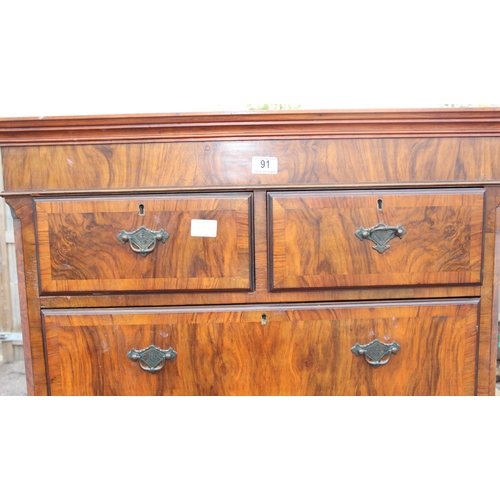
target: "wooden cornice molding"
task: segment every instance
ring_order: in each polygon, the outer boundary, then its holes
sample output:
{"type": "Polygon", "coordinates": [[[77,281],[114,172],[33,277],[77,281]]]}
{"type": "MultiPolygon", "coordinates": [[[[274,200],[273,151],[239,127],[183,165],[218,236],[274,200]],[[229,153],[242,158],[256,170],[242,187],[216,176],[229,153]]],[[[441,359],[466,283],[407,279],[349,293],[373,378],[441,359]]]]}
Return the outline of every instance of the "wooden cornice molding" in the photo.
{"type": "Polygon", "coordinates": [[[325,111],[298,111],[160,114],[22,118],[0,118],[0,146],[18,146],[61,144],[91,144],[145,142],[172,142],[218,140],[238,140],[319,138],[446,137],[500,136],[500,108],[442,108],[432,109],[325,111]]]}

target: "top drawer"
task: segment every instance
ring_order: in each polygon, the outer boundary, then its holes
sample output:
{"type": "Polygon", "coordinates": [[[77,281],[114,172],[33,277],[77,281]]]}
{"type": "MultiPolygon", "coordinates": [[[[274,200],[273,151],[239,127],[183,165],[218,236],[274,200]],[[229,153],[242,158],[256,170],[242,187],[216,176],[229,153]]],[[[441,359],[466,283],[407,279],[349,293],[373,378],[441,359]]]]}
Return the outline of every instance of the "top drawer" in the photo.
{"type": "Polygon", "coordinates": [[[481,283],[483,207],[484,190],[480,189],[362,191],[271,193],[268,201],[270,236],[270,290],[341,287],[407,285],[476,284],[481,283]]]}
{"type": "Polygon", "coordinates": [[[40,257],[40,280],[43,293],[142,291],[224,290],[247,291],[253,289],[252,200],[252,194],[237,193],[216,196],[186,195],[131,197],[105,197],[101,198],[38,200],[36,204],[37,229],[40,257]]]}

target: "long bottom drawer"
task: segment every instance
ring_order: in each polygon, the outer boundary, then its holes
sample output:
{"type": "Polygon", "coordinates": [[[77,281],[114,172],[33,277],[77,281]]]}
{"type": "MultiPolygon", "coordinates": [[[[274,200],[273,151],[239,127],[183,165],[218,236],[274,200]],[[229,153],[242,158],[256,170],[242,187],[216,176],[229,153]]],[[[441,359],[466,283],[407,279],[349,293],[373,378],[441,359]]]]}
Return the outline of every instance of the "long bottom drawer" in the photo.
{"type": "Polygon", "coordinates": [[[470,395],[474,394],[479,300],[464,300],[415,301],[326,304],[297,304],[230,307],[141,309],[46,310],[43,315],[51,395],[470,395]]]}

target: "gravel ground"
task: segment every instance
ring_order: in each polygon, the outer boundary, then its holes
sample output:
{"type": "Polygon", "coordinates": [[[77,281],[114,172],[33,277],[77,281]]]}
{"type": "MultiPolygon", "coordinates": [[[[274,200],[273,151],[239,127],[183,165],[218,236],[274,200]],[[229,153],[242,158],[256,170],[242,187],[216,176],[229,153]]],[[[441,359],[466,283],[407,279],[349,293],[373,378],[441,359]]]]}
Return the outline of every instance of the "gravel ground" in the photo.
{"type": "Polygon", "coordinates": [[[24,361],[15,361],[17,362],[4,363],[0,363],[0,396],[26,396],[27,392],[25,374],[25,370],[24,361]]]}

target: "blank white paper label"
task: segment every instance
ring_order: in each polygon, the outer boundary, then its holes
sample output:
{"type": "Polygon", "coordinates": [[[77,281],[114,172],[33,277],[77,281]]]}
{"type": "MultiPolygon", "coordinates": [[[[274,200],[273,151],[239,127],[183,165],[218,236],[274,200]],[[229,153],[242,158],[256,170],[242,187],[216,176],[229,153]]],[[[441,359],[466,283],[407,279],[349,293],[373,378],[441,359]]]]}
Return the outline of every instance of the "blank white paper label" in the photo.
{"type": "Polygon", "coordinates": [[[278,174],[278,159],[274,157],[252,157],[252,173],[259,174],[278,174]]]}
{"type": "Polygon", "coordinates": [[[217,220],[207,220],[191,219],[191,236],[202,237],[217,237],[217,220]]]}

